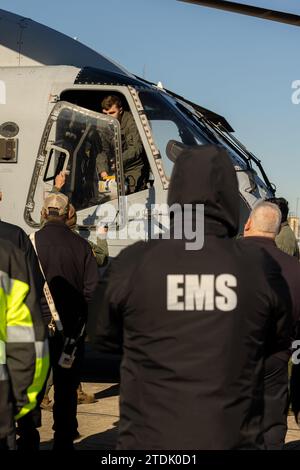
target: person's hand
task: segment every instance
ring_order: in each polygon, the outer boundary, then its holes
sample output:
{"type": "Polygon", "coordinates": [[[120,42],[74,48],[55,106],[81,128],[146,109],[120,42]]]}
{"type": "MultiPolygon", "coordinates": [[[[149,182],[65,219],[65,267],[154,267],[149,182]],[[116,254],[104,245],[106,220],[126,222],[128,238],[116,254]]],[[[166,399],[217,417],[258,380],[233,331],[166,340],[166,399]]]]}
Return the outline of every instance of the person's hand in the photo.
{"type": "Polygon", "coordinates": [[[108,231],[108,226],[106,225],[102,226],[104,225],[99,225],[97,232],[100,235],[106,235],[108,231]]]}
{"type": "Polygon", "coordinates": [[[101,178],[105,180],[106,178],[107,180],[108,175],[106,171],[102,171],[100,174],[101,178]]]}
{"type": "Polygon", "coordinates": [[[59,191],[64,186],[66,178],[66,173],[63,171],[61,171],[55,178],[55,186],[59,191]]]}
{"type": "Polygon", "coordinates": [[[106,240],[108,230],[108,226],[105,224],[106,225],[99,224],[97,228],[97,239],[99,238],[101,240],[106,240]]]}

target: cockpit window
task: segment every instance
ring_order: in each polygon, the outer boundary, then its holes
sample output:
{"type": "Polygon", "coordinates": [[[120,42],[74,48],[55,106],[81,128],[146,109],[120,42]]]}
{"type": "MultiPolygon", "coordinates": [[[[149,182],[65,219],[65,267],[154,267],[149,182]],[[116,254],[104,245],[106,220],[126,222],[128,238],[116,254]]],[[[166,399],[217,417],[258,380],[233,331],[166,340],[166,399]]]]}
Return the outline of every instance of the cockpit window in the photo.
{"type": "Polygon", "coordinates": [[[62,171],[66,172],[67,176],[65,184],[60,190],[67,195],[77,211],[81,211],[118,198],[122,193],[123,172],[120,163],[120,150],[121,146],[120,127],[118,120],[63,101],[55,105],[48,119],[43,135],[34,169],[33,176],[27,198],[24,215],[26,222],[33,227],[39,226],[41,209],[44,199],[53,188],[56,176],[62,171]],[[104,181],[100,180],[98,168],[100,159],[106,159],[111,158],[115,172],[113,176],[108,178],[104,181]],[[111,150],[109,155],[105,150],[104,141],[109,141],[111,150]]]}
{"type": "Polygon", "coordinates": [[[99,176],[97,170],[97,164],[99,159],[107,157],[103,147],[104,140],[111,142],[111,148],[113,148],[113,155],[110,156],[114,161],[114,166],[116,157],[115,146],[115,120],[110,120],[111,122],[95,118],[68,108],[64,108],[58,115],[56,125],[56,133],[54,142],[49,143],[49,157],[47,167],[43,178],[44,182],[50,182],[53,184],[55,176],[62,170],[65,169],[68,175],[65,186],[62,190],[67,195],[74,206],[77,210],[100,204],[109,200],[117,197],[117,185],[115,179],[104,182],[99,181],[99,176]]]}
{"type": "Polygon", "coordinates": [[[171,139],[186,145],[203,145],[209,143],[208,139],[188,116],[181,112],[172,98],[162,93],[154,93],[146,91],[140,91],[139,96],[144,108],[146,115],[151,127],[155,142],[161,154],[166,175],[169,177],[171,174],[173,163],[167,156],[166,147],[171,139]]]}
{"type": "Polygon", "coordinates": [[[272,194],[271,185],[263,169],[260,161],[251,152],[250,153],[240,141],[221,124],[216,125],[216,123],[207,120],[197,109],[187,102],[180,100],[176,100],[176,105],[194,121],[196,125],[201,127],[204,133],[208,135],[211,142],[223,146],[227,151],[232,160],[237,171],[243,171],[248,173],[254,184],[252,184],[251,193],[259,186],[267,193],[272,194]],[[261,175],[262,179],[258,177],[256,169],[261,175]],[[253,163],[255,167],[255,171],[253,168],[253,163]]]}
{"type": "Polygon", "coordinates": [[[247,179],[249,183],[245,191],[254,195],[257,193],[263,197],[264,193],[272,193],[271,186],[262,168],[258,159],[245,149],[239,141],[226,130],[202,116],[201,112],[194,106],[190,103],[179,97],[174,97],[165,92],[157,92],[141,91],[139,95],[152,130],[153,136],[161,155],[166,176],[170,177],[174,159],[166,149],[175,143],[179,149],[181,144],[190,145],[196,145],[215,144],[221,146],[226,149],[237,172],[247,173],[249,177],[247,179]],[[262,179],[258,177],[257,172],[253,170],[252,163],[254,163],[261,174],[262,179]]]}

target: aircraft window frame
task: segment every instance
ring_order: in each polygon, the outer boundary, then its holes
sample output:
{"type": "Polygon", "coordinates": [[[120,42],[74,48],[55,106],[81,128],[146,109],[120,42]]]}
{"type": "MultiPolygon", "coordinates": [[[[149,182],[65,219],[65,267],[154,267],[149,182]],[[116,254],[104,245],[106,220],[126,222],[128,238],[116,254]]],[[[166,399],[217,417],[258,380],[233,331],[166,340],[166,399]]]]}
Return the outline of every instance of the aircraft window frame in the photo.
{"type": "Polygon", "coordinates": [[[217,134],[222,136],[222,141],[225,141],[226,145],[236,154],[243,156],[242,158],[246,160],[248,164],[244,163],[250,171],[254,172],[257,179],[260,185],[266,188],[269,193],[274,195],[274,185],[269,180],[265,172],[260,160],[253,154],[234,136],[229,133],[225,130],[214,124],[213,125],[216,129],[217,134]],[[260,174],[261,175],[257,175],[257,168],[260,174]],[[253,162],[255,165],[256,169],[253,168],[253,162]]]}
{"type": "MultiPolygon", "coordinates": [[[[91,116],[89,112],[81,111],[73,109],[71,117],[64,118],[63,112],[70,108],[64,107],[56,119],[59,120],[62,113],[60,128],[57,127],[58,136],[60,145],[64,145],[71,148],[68,168],[70,172],[62,191],[66,193],[77,211],[85,210],[91,207],[96,206],[117,198],[119,196],[115,186],[121,187],[121,178],[118,185],[116,168],[121,166],[116,161],[116,144],[114,136],[118,135],[120,130],[118,119],[97,112],[97,116],[91,116]],[[113,152],[115,169],[112,184],[105,186],[101,185],[97,168],[97,160],[99,154],[106,158],[109,156],[103,150],[102,144],[105,139],[109,145],[107,152],[113,152]],[[102,127],[103,122],[107,124],[102,127]],[[115,130],[110,129],[111,125],[115,130]]],[[[57,159],[55,175],[59,173],[60,158],[61,154],[57,159]]]]}
{"type": "Polygon", "coordinates": [[[43,179],[44,182],[54,181],[55,178],[57,174],[61,171],[66,171],[69,158],[70,158],[70,154],[66,149],[51,144],[49,147],[48,154],[48,159],[43,179]],[[60,152],[60,154],[58,158],[59,161],[57,166],[55,167],[53,172],[53,176],[48,176],[48,171],[49,171],[52,158],[56,158],[54,154],[55,150],[60,152]],[[64,157],[63,164],[61,164],[62,158],[63,155],[64,157]]]}
{"type": "MultiPolygon", "coordinates": [[[[152,157],[158,154],[158,152],[153,151],[153,146],[149,140],[149,133],[150,129],[145,129],[145,121],[141,115],[142,105],[138,103],[138,95],[136,87],[121,85],[98,85],[94,86],[88,85],[78,85],[64,90],[59,94],[62,100],[73,103],[78,106],[97,112],[103,99],[109,95],[115,95],[119,97],[122,103],[123,110],[130,113],[133,119],[140,138],[143,149],[142,158],[144,164],[143,169],[143,184],[133,190],[132,177],[124,181],[124,191],[127,197],[139,192],[147,190],[152,183],[152,178],[151,165],[152,157]],[[149,154],[149,146],[152,154],[149,154]]],[[[123,151],[121,151],[121,157],[123,164],[123,173],[125,174],[126,170],[123,158],[123,151]]],[[[121,133],[122,147],[124,142],[121,133]]]]}
{"type": "MultiPolygon", "coordinates": [[[[55,148],[59,151],[62,150],[60,145],[55,145],[57,136],[50,133],[54,130],[57,134],[57,128],[52,126],[57,126],[57,122],[60,114],[64,109],[72,113],[77,113],[86,119],[95,120],[98,125],[104,123],[103,128],[111,126],[111,129],[114,133],[114,138],[116,162],[116,199],[119,200],[120,196],[124,196],[124,179],[120,153],[121,149],[121,138],[120,125],[117,119],[100,113],[95,112],[67,102],[61,101],[54,106],[48,118],[42,137],[26,202],[24,213],[24,218],[27,224],[35,228],[39,227],[40,223],[37,219],[37,213],[34,221],[33,214],[35,210],[36,202],[35,197],[40,199],[43,192],[43,197],[53,188],[45,189],[41,189],[45,183],[44,176],[47,175],[49,164],[51,149],[55,148]]],[[[64,150],[66,157],[62,167],[65,168],[68,162],[68,157],[65,148],[64,150]]],[[[93,206],[91,205],[75,209],[79,210],[83,210],[93,206]]],[[[49,178],[49,181],[55,177],[55,173],[52,178],[49,178]]],[[[54,172],[58,168],[55,166],[54,172]]],[[[97,208],[98,202],[95,206],[97,208]]]]}

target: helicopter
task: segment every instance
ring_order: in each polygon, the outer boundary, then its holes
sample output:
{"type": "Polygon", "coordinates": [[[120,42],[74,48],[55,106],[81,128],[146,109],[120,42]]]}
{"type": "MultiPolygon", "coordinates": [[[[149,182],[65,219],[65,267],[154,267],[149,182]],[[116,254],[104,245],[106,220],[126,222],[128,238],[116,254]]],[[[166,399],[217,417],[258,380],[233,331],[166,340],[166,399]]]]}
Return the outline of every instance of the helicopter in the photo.
{"type": "MultiPolygon", "coordinates": [[[[106,213],[106,223],[117,233],[125,219],[128,229],[124,236],[108,238],[110,256],[116,256],[124,247],[136,241],[129,236],[131,227],[139,226],[139,239],[149,239],[149,227],[162,231],[168,214],[165,209],[170,176],[179,146],[214,144],[225,148],[230,156],[237,175],[239,186],[240,224],[242,228],[250,210],[258,199],[264,199],[275,194],[275,187],[269,180],[259,159],[246,148],[234,135],[234,130],[224,117],[164,88],[161,83],[155,84],[133,74],[112,60],[94,51],[78,41],[32,20],[0,9],[0,189],[2,193],[1,216],[5,221],[17,224],[28,232],[40,228],[40,215],[44,199],[54,185],[55,178],[62,170],[68,174],[66,187],[62,189],[69,197],[77,212],[77,221],[80,234],[88,240],[96,241],[98,225],[106,213]],[[128,193],[122,158],[122,139],[119,121],[101,112],[100,104],[104,97],[114,94],[122,100],[124,109],[132,113],[150,169],[147,183],[141,190],[128,193]],[[104,135],[109,136],[114,156],[115,176],[111,183],[103,184],[99,179],[95,162],[97,142],[104,135]],[[89,167],[88,174],[84,174],[83,166],[89,167]]],[[[203,2],[188,0],[192,3],[218,7],[246,7],[232,2],[218,1],[203,2]]]]}

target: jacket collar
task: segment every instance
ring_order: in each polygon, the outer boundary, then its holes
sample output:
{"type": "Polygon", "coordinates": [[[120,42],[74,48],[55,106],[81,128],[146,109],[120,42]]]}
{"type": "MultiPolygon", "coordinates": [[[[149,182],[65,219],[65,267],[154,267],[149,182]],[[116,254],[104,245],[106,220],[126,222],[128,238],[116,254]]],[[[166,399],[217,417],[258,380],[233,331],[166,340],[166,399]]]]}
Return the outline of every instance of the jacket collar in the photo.
{"type": "Polygon", "coordinates": [[[252,241],[261,245],[270,246],[276,246],[275,240],[267,237],[259,236],[250,236],[248,237],[244,237],[244,240],[247,240],[252,241]]]}
{"type": "Polygon", "coordinates": [[[47,222],[46,222],[43,228],[52,227],[58,227],[62,229],[66,229],[69,230],[69,228],[64,222],[54,221],[49,221],[47,222]]]}

